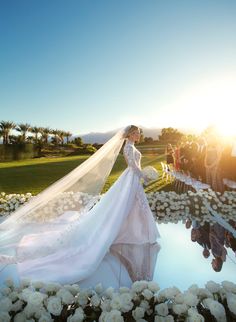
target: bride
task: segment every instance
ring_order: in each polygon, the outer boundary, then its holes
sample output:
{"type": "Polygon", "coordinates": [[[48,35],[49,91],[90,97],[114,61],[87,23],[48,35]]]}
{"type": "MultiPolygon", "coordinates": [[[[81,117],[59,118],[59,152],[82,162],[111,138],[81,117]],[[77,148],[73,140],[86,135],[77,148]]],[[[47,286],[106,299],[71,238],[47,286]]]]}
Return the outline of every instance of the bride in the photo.
{"type": "Polygon", "coordinates": [[[130,286],[135,280],[152,280],[157,256],[161,246],[156,241],[160,236],[141,183],[142,180],[147,181],[147,177],[143,174],[140,164],[141,154],[134,145],[140,138],[140,130],[137,126],[131,125],[121,130],[106,143],[92,156],[64,177],[53,184],[24,205],[20,207],[0,225],[0,280],[13,274],[15,279],[29,278],[34,281],[57,282],[64,284],[77,282],[84,287],[93,286],[100,282],[106,287],[111,286],[115,288],[122,286],[130,286]],[[123,152],[127,165],[126,169],[106,193],[100,196],[100,193],[120,151],[125,140],[123,152]]]}

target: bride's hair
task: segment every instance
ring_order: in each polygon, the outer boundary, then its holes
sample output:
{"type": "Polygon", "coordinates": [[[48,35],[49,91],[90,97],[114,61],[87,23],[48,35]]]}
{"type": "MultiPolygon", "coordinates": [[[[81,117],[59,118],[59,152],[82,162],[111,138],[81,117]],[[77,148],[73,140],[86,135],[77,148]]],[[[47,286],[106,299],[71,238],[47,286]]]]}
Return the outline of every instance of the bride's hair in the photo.
{"type": "Polygon", "coordinates": [[[125,131],[124,138],[128,138],[131,133],[136,130],[140,130],[138,129],[140,128],[134,125],[131,125],[127,127],[125,131]]]}

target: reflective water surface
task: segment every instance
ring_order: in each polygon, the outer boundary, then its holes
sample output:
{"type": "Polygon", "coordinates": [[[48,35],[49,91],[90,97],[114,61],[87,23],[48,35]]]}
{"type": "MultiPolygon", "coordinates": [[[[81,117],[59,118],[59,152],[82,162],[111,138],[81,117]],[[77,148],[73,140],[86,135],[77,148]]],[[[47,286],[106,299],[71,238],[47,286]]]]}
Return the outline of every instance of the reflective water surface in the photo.
{"type": "Polygon", "coordinates": [[[162,238],[158,240],[162,247],[158,255],[153,279],[163,288],[175,286],[182,290],[186,290],[191,284],[196,284],[200,287],[203,287],[207,281],[212,280],[216,282],[220,282],[226,280],[236,283],[236,270],[235,241],[222,227],[217,224],[210,228],[205,226],[200,226],[195,222],[187,224],[180,222],[177,224],[170,223],[166,224],[158,224],[158,228],[162,238]],[[212,265],[219,270],[218,272],[214,270],[212,265]],[[222,262],[222,266],[220,270],[220,268],[222,262]],[[205,250],[203,255],[204,247],[205,250]]]}

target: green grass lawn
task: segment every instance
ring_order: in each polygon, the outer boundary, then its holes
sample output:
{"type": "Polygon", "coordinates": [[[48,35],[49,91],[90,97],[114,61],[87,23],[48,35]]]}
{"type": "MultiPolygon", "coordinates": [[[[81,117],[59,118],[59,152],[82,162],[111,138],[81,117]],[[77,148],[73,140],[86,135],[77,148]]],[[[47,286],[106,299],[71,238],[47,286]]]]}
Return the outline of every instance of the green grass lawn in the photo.
{"type": "MultiPolygon", "coordinates": [[[[30,192],[35,195],[68,173],[88,158],[87,154],[82,156],[76,156],[55,158],[43,158],[18,161],[4,162],[0,163],[0,192],[4,191],[6,193],[23,193],[30,192]]],[[[164,155],[143,155],[142,160],[142,167],[149,165],[153,166],[160,171],[160,176],[157,181],[146,188],[147,191],[151,191],[158,190],[163,188],[168,189],[168,183],[161,179],[161,167],[160,162],[165,159],[164,155]]],[[[122,172],[125,169],[126,165],[123,155],[119,155],[110,175],[104,187],[103,191],[105,191],[109,188],[122,172]]]]}

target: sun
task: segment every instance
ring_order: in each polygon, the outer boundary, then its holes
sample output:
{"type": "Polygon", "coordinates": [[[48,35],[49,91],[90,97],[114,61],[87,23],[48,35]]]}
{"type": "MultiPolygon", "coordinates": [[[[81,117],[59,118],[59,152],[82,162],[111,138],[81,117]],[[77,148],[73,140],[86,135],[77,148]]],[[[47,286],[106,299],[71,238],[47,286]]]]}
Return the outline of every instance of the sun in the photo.
{"type": "Polygon", "coordinates": [[[193,87],[185,91],[172,106],[173,117],[176,117],[176,123],[180,124],[180,126],[185,127],[192,128],[196,130],[201,131],[211,125],[215,126],[220,134],[223,136],[236,136],[236,75],[233,76],[223,77],[205,80],[193,87]]]}

